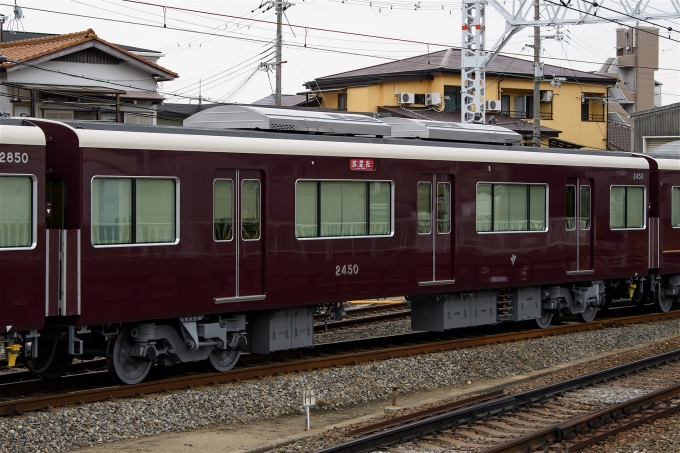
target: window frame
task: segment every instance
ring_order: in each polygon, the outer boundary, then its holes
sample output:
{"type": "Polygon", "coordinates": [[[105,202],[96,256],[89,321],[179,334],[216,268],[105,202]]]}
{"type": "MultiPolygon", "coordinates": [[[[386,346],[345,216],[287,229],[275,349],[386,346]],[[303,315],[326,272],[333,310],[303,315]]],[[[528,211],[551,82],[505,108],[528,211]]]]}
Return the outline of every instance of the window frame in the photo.
{"type": "MultiPolygon", "coordinates": [[[[141,176],[119,175],[96,175],[91,178],[89,191],[90,201],[89,229],[90,239],[90,245],[95,248],[110,248],[133,247],[144,247],[167,246],[171,246],[179,244],[180,240],[180,181],[178,177],[172,176],[141,176]],[[138,243],[120,244],[92,244],[92,237],[93,204],[94,200],[92,196],[92,186],[95,179],[125,179],[172,180],[175,182],[175,241],[169,242],[138,243]]],[[[137,224],[131,224],[131,228],[135,228],[137,224]]]]}
{"type": "MultiPolygon", "coordinates": [[[[417,234],[423,236],[432,234],[435,228],[432,221],[433,213],[432,209],[433,197],[433,186],[431,181],[427,181],[419,180],[416,185],[416,230],[417,234]],[[418,231],[418,217],[419,213],[418,208],[418,186],[421,184],[426,184],[430,187],[429,205],[430,223],[430,227],[429,231],[425,232],[418,231]]],[[[436,215],[435,217],[435,223],[437,220],[436,215]]]]}
{"type": "MultiPolygon", "coordinates": [[[[609,227],[610,231],[645,230],[647,226],[648,208],[647,190],[647,186],[643,185],[634,185],[618,184],[610,185],[610,198],[609,202],[610,206],[609,223],[609,227]],[[635,188],[643,188],[643,210],[642,212],[643,226],[638,228],[612,228],[611,219],[611,206],[612,188],[616,187],[622,187],[626,188],[630,187],[635,188]]],[[[626,203],[624,215],[624,219],[626,218],[627,208],[627,197],[624,198],[626,203]]]]}
{"type": "Polygon", "coordinates": [[[213,181],[213,207],[212,211],[213,215],[213,238],[214,242],[220,243],[225,242],[229,242],[233,241],[235,237],[234,230],[234,225],[235,221],[234,216],[235,207],[234,196],[235,192],[234,188],[235,184],[233,178],[215,178],[213,181]],[[232,189],[231,218],[231,222],[232,232],[231,239],[225,240],[219,240],[215,238],[215,201],[215,185],[217,181],[230,181],[232,184],[232,189]]]}
{"type": "MultiPolygon", "coordinates": [[[[262,183],[260,179],[254,178],[248,178],[244,179],[241,179],[238,193],[239,197],[238,204],[238,208],[239,240],[246,242],[253,242],[260,241],[262,237],[262,183]],[[253,181],[257,182],[259,190],[258,203],[258,234],[257,238],[251,239],[245,239],[243,236],[243,189],[244,183],[248,182],[253,181]]],[[[232,217],[232,226],[234,221],[232,217]]]]}
{"type": "MultiPolygon", "coordinates": [[[[296,209],[297,201],[297,186],[298,182],[349,182],[380,183],[390,183],[390,214],[389,218],[390,224],[390,230],[389,234],[383,235],[341,236],[325,236],[303,237],[296,237],[298,241],[321,240],[346,240],[370,238],[386,238],[394,236],[394,217],[395,195],[395,185],[394,180],[364,179],[326,179],[300,178],[295,181],[294,200],[295,221],[293,226],[297,225],[297,213],[296,209]]],[[[320,207],[320,196],[317,200],[317,206],[320,207]]],[[[320,209],[318,209],[317,215],[320,215],[320,209]]],[[[371,206],[368,204],[367,208],[371,206]]],[[[371,229],[366,230],[370,232],[371,229]]]]}
{"type": "Polygon", "coordinates": [[[31,245],[15,247],[0,247],[0,253],[7,251],[17,251],[24,250],[22,251],[32,250],[37,247],[37,239],[38,233],[37,229],[38,225],[37,218],[38,220],[38,201],[37,197],[38,193],[38,181],[36,176],[32,174],[16,173],[0,173],[0,177],[25,177],[31,179],[31,201],[32,205],[31,212],[31,245]]]}
{"type": "MultiPolygon", "coordinates": [[[[680,223],[678,226],[674,226],[673,223],[673,215],[675,206],[673,204],[673,193],[674,189],[680,189],[680,186],[671,186],[671,228],[678,229],[680,229],[680,223]]],[[[679,211],[680,209],[680,204],[678,207],[679,211]]]]}
{"type": "MultiPolygon", "coordinates": [[[[475,188],[475,214],[474,218],[475,222],[475,229],[477,234],[515,234],[538,233],[543,234],[548,232],[550,223],[549,206],[549,184],[545,183],[528,183],[488,181],[477,181],[475,188]],[[541,186],[545,187],[545,229],[541,230],[500,231],[477,231],[477,197],[477,191],[480,184],[499,185],[515,185],[528,186],[541,186]]],[[[530,213],[529,206],[527,206],[527,222],[530,222],[530,213]]],[[[493,226],[493,211],[494,207],[493,202],[493,191],[492,193],[492,224],[493,226]]],[[[527,190],[527,194],[531,191],[527,190]]]]}

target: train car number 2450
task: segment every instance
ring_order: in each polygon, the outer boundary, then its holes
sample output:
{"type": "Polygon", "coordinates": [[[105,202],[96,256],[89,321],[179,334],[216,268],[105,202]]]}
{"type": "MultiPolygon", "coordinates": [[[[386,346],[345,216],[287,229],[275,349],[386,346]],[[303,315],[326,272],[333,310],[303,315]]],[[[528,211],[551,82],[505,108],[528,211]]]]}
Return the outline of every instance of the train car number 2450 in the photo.
{"type": "Polygon", "coordinates": [[[357,264],[350,264],[346,265],[336,265],[335,275],[337,276],[348,275],[353,275],[358,274],[359,270],[359,268],[357,264]]]}

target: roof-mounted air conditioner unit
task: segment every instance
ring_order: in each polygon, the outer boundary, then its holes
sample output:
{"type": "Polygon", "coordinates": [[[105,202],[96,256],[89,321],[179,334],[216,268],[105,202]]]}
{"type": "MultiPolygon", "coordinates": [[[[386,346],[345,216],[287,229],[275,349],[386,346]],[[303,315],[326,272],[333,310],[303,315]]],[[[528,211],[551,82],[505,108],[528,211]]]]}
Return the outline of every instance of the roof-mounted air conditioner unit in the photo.
{"type": "Polygon", "coordinates": [[[397,95],[399,104],[411,104],[415,103],[415,94],[413,93],[398,93],[397,95]]]}
{"type": "Polygon", "coordinates": [[[491,112],[496,111],[500,112],[501,108],[501,101],[499,100],[487,100],[486,103],[486,110],[491,112]]]}
{"type": "Polygon", "coordinates": [[[441,93],[435,92],[431,93],[426,93],[425,96],[425,105],[428,106],[437,106],[441,105],[442,102],[441,97],[441,93]]]}

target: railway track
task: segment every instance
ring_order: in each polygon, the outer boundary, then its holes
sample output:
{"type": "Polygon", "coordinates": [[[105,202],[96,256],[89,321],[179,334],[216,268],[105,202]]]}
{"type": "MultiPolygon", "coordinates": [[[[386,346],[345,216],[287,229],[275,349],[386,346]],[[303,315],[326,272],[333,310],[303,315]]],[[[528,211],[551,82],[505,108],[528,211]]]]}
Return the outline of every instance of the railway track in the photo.
{"type": "Polygon", "coordinates": [[[321,332],[374,323],[408,318],[412,312],[403,298],[382,301],[378,301],[380,304],[375,304],[376,301],[365,301],[373,304],[368,306],[348,309],[346,311],[346,316],[343,320],[327,322],[325,314],[320,314],[315,316],[314,332],[321,332]]]}
{"type": "Polygon", "coordinates": [[[680,318],[680,311],[666,313],[658,313],[600,320],[589,323],[565,324],[544,329],[525,330],[517,331],[518,324],[505,324],[492,329],[487,327],[454,331],[458,336],[453,338],[451,333],[440,334],[422,333],[322,345],[306,351],[297,350],[275,356],[244,356],[242,366],[227,373],[206,373],[204,368],[178,367],[169,368],[171,373],[184,372],[184,375],[168,378],[159,373],[150,380],[136,385],[117,386],[112,384],[106,371],[94,371],[68,376],[52,382],[36,380],[0,385],[0,415],[8,415],[54,407],[136,396],[283,374],[287,373],[363,363],[374,361],[526,339],[613,327],[631,324],[680,318]]]}
{"type": "Polygon", "coordinates": [[[476,398],[482,402],[464,400],[449,408],[443,407],[415,413],[379,424],[367,426],[347,434],[358,438],[349,442],[322,450],[317,453],[342,453],[371,451],[378,448],[382,451],[397,452],[466,451],[490,453],[571,452],[585,448],[620,432],[680,411],[680,350],[663,354],[510,396],[481,395],[476,398]]]}

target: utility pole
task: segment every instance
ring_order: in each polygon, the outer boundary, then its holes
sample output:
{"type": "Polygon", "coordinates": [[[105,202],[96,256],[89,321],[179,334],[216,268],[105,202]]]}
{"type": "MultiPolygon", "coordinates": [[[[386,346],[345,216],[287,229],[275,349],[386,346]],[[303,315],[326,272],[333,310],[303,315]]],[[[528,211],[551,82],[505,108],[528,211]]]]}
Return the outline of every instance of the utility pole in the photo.
{"type": "Polygon", "coordinates": [[[281,106],[281,93],[282,65],[282,22],[284,6],[284,0],[273,0],[275,1],[277,16],[277,26],[276,49],[276,78],[275,101],[275,106],[281,106]]]}
{"type": "MultiPolygon", "coordinates": [[[[533,101],[533,147],[541,147],[540,136],[540,83],[542,79],[543,73],[540,61],[540,26],[536,25],[534,28],[534,78],[533,101]]],[[[540,20],[539,0],[534,0],[534,20],[536,21],[540,20]]]]}

